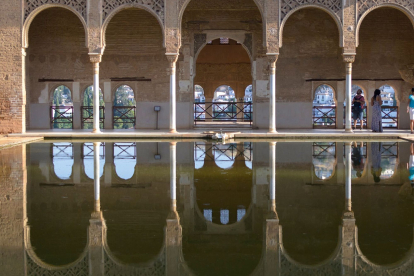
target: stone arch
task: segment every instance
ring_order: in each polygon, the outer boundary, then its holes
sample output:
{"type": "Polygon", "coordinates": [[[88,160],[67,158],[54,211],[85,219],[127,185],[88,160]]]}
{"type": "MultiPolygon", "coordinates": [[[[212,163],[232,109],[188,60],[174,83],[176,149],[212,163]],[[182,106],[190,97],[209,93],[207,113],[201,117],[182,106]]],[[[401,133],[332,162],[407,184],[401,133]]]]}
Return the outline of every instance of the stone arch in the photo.
{"type": "MultiPolygon", "coordinates": [[[[182,21],[184,13],[188,5],[191,1],[192,0],[182,0],[179,2],[184,2],[180,5],[179,16],[178,14],[179,29],[181,33],[182,31],[182,21]]],[[[263,24],[263,33],[265,37],[266,23],[266,18],[265,20],[263,9],[262,2],[258,0],[253,0],[257,7],[261,15],[262,20],[263,24]]]]}
{"type": "Polygon", "coordinates": [[[156,12],[147,6],[142,4],[134,3],[130,3],[132,4],[124,4],[120,6],[112,11],[108,15],[105,19],[102,25],[101,31],[102,43],[104,49],[106,46],[106,34],[107,28],[113,17],[123,10],[134,8],[137,9],[144,10],[154,16],[157,20],[160,26],[163,38],[163,47],[165,47],[165,33],[163,20],[160,17],[156,12]]]}
{"type": "Polygon", "coordinates": [[[377,9],[387,7],[396,9],[406,15],[411,22],[414,29],[414,14],[409,10],[407,8],[397,4],[389,3],[383,3],[370,8],[365,11],[361,14],[359,16],[355,32],[356,36],[356,47],[360,46],[359,45],[359,34],[362,23],[367,15],[371,12],[377,9]]]}
{"type": "Polygon", "coordinates": [[[297,11],[307,8],[316,8],[321,10],[327,13],[334,21],[338,29],[339,39],[339,47],[343,47],[343,42],[344,40],[343,35],[342,24],[340,18],[331,10],[321,5],[315,4],[304,4],[306,5],[301,5],[290,11],[289,11],[283,19],[280,25],[279,36],[279,47],[282,47],[283,41],[283,33],[284,27],[287,21],[290,17],[293,14],[297,11]]]}
{"type": "Polygon", "coordinates": [[[22,47],[24,48],[28,48],[29,46],[29,32],[31,24],[37,15],[41,13],[43,11],[50,8],[62,8],[70,11],[76,15],[79,19],[84,27],[86,47],[88,47],[88,28],[85,20],[81,14],[75,9],[74,8],[67,5],[61,4],[44,4],[32,11],[25,21],[22,28],[22,47]]]}

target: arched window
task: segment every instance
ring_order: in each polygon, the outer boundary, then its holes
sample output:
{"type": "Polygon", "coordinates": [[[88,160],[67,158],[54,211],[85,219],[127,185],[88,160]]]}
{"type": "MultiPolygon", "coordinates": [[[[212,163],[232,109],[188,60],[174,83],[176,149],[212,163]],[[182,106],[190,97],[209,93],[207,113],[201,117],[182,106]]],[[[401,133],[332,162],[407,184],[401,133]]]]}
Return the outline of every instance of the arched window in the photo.
{"type": "Polygon", "coordinates": [[[223,210],[220,210],[220,220],[221,224],[225,225],[229,223],[229,210],[225,209],[221,209],[223,210]]]}
{"type": "Polygon", "coordinates": [[[245,102],[252,102],[253,94],[253,88],[252,84],[250,85],[248,85],[245,90],[244,101],[245,102]]]}
{"type": "Polygon", "coordinates": [[[226,85],[221,85],[215,90],[214,95],[213,101],[216,102],[222,102],[235,101],[236,95],[235,97],[235,92],[230,86],[226,85]]]}
{"type": "MultiPolygon", "coordinates": [[[[94,179],[94,148],[93,143],[84,143],[83,146],[83,158],[84,170],[87,177],[91,179],[94,179]]],[[[105,144],[101,142],[100,147],[99,164],[100,173],[100,177],[102,177],[104,171],[105,159],[105,144]]]]}
{"type": "Polygon", "coordinates": [[[205,100],[204,89],[199,85],[195,85],[194,90],[194,99],[196,103],[199,102],[205,102],[205,100]]]}
{"type": "Polygon", "coordinates": [[[51,128],[58,129],[73,129],[73,103],[70,89],[64,85],[60,85],[54,90],[53,94],[51,110],[51,128]]]}
{"type": "Polygon", "coordinates": [[[113,123],[114,129],[134,129],[136,122],[136,102],[134,92],[130,86],[126,85],[122,85],[118,87],[115,93],[113,105],[113,123]]]}
{"type": "Polygon", "coordinates": [[[392,86],[388,85],[384,85],[379,88],[380,92],[381,90],[382,108],[382,124],[383,128],[397,128],[398,126],[398,110],[396,97],[394,88],[392,86]]]}
{"type": "Polygon", "coordinates": [[[321,180],[329,179],[334,173],[335,168],[336,164],[336,142],[314,142],[313,145],[313,161],[312,161],[314,168],[314,172],[317,178],[321,180]]]}
{"type": "MultiPolygon", "coordinates": [[[[84,91],[84,95],[81,110],[82,108],[81,116],[82,128],[85,129],[92,129],[93,127],[93,86],[90,86],[84,91]]],[[[100,128],[104,128],[104,108],[105,104],[103,98],[102,90],[100,89],[99,93],[100,97],[99,103],[100,107],[100,112],[99,110],[100,118],[100,128]]]]}
{"type": "Polygon", "coordinates": [[[126,180],[130,179],[134,175],[136,163],[137,163],[136,156],[136,143],[114,143],[114,162],[116,174],[122,179],[126,180]]]}
{"type": "Polygon", "coordinates": [[[69,180],[72,174],[72,168],[74,163],[73,152],[73,144],[71,143],[53,143],[53,162],[55,175],[60,179],[63,180],[69,180]]]}
{"type": "Polygon", "coordinates": [[[324,84],[317,87],[315,91],[313,105],[313,128],[336,128],[336,104],[334,91],[331,86],[324,84]]]}

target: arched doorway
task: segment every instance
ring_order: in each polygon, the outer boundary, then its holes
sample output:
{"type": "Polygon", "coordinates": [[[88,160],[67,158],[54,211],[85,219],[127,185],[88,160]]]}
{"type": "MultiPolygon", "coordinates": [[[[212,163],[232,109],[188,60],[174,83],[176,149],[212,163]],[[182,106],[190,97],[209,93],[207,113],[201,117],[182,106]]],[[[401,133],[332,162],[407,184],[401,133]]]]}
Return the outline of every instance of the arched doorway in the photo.
{"type": "Polygon", "coordinates": [[[51,114],[50,120],[52,129],[73,129],[73,103],[72,99],[71,92],[68,87],[64,86],[65,85],[61,85],[54,89],[50,111],[50,116],[51,114]]]}
{"type": "MultiPolygon", "coordinates": [[[[83,94],[83,99],[81,109],[81,123],[82,129],[92,129],[93,127],[93,86],[88,86],[90,87],[87,87],[83,94]]],[[[104,128],[105,110],[105,104],[103,99],[103,95],[101,89],[100,89],[99,93],[100,97],[99,102],[100,103],[99,110],[99,114],[100,128],[102,129],[104,128]]]]}
{"type": "Polygon", "coordinates": [[[336,128],[336,116],[337,112],[336,107],[335,93],[332,87],[328,85],[324,84],[317,87],[314,94],[313,107],[313,128],[336,128]]]}
{"type": "Polygon", "coordinates": [[[135,128],[136,120],[136,102],[134,92],[130,86],[126,85],[122,85],[117,88],[114,96],[113,109],[113,129],[131,129],[135,128]]]}
{"type": "Polygon", "coordinates": [[[198,87],[194,87],[194,112],[195,124],[206,123],[223,124],[234,123],[252,125],[252,96],[250,102],[245,102],[245,87],[252,83],[250,57],[242,45],[236,41],[228,38],[219,38],[207,43],[198,54],[197,58],[196,67],[197,73],[194,81],[200,84],[198,87]],[[201,83],[203,88],[204,103],[197,99],[201,83]]]}

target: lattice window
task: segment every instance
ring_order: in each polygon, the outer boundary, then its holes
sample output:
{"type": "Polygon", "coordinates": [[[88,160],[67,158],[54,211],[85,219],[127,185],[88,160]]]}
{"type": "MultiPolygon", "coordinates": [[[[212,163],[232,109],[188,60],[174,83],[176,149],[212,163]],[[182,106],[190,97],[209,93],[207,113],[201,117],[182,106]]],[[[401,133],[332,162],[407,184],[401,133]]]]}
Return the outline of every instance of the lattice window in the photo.
{"type": "Polygon", "coordinates": [[[401,6],[405,8],[411,12],[414,17],[414,1],[410,0],[358,0],[358,21],[364,13],[372,8],[373,8],[382,4],[396,4],[401,6]]]}
{"type": "Polygon", "coordinates": [[[30,14],[32,12],[37,8],[45,4],[59,4],[66,5],[76,10],[85,20],[86,22],[87,18],[87,0],[25,0],[24,3],[24,19],[26,20],[27,18],[30,14]]]}
{"type": "Polygon", "coordinates": [[[144,6],[152,10],[158,15],[162,22],[164,22],[164,0],[103,0],[102,5],[103,17],[103,21],[106,19],[113,10],[125,4],[126,4],[135,5],[133,4],[144,6]]]}
{"type": "Polygon", "coordinates": [[[281,21],[284,19],[289,12],[297,8],[302,5],[310,5],[312,4],[326,7],[336,14],[338,18],[341,18],[341,14],[342,6],[341,0],[282,0],[281,7],[281,21]]]}

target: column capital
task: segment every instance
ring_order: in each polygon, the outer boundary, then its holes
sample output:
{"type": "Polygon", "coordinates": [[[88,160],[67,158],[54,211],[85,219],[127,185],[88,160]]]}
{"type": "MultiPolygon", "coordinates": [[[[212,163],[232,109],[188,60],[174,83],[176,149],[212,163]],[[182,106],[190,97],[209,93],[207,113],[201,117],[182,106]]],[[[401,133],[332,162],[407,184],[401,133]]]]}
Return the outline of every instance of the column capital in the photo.
{"type": "Polygon", "coordinates": [[[269,61],[271,67],[274,68],[276,65],[276,63],[278,59],[279,53],[266,53],[266,55],[269,61]]]}
{"type": "Polygon", "coordinates": [[[355,62],[355,59],[356,53],[344,53],[342,54],[343,58],[343,61],[346,63],[351,63],[355,62]]]}
{"type": "Polygon", "coordinates": [[[177,53],[167,53],[165,54],[167,58],[170,63],[170,64],[174,64],[174,66],[176,62],[177,62],[179,54],[177,53]]]}
{"type": "Polygon", "coordinates": [[[101,54],[93,53],[89,53],[90,61],[93,63],[100,63],[102,60],[102,56],[101,54]]]}

